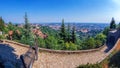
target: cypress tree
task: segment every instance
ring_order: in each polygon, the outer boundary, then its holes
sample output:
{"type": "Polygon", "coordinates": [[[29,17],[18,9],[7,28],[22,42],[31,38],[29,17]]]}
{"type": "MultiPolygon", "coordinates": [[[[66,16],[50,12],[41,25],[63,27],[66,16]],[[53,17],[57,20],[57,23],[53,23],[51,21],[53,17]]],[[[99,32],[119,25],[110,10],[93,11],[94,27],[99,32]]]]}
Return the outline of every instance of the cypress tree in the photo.
{"type": "Polygon", "coordinates": [[[66,32],[65,28],[64,19],[62,19],[62,23],[61,28],[60,36],[62,40],[66,41],[66,32]]]}
{"type": "Polygon", "coordinates": [[[25,18],[24,16],[25,21],[25,25],[24,26],[25,30],[24,33],[27,41],[32,39],[32,35],[30,34],[32,34],[30,28],[31,30],[30,25],[28,21],[27,13],[25,13],[25,18]]]}
{"type": "Polygon", "coordinates": [[[72,42],[75,43],[76,41],[76,37],[75,30],[75,26],[73,26],[72,31],[72,42]]]}
{"type": "Polygon", "coordinates": [[[25,27],[24,25],[25,29],[26,29],[30,31],[30,25],[28,21],[27,13],[25,13],[25,18],[24,16],[25,22],[25,27]]]}
{"type": "Polygon", "coordinates": [[[67,33],[67,40],[70,44],[70,24],[68,24],[67,33]]]}
{"type": "Polygon", "coordinates": [[[110,25],[110,29],[116,29],[116,26],[114,18],[112,18],[110,25]]]}
{"type": "Polygon", "coordinates": [[[5,26],[4,21],[1,16],[0,19],[0,31],[4,31],[5,26]]]}

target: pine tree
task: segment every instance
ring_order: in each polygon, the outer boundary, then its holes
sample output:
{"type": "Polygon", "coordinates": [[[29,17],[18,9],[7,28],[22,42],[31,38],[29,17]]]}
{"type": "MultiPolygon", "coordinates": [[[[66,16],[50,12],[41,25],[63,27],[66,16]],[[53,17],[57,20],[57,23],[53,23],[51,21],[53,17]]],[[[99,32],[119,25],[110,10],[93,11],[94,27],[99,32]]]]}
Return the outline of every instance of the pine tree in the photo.
{"type": "Polygon", "coordinates": [[[70,24],[68,24],[67,33],[67,40],[70,44],[70,24]]]}
{"type": "Polygon", "coordinates": [[[66,41],[66,32],[65,28],[64,19],[62,19],[62,23],[61,28],[60,36],[62,40],[66,41]]]}
{"type": "Polygon", "coordinates": [[[3,21],[2,17],[0,17],[0,31],[4,31],[5,27],[4,20],[3,21]]]}
{"type": "Polygon", "coordinates": [[[27,40],[24,42],[27,44],[31,44],[29,45],[33,44],[33,40],[34,40],[33,36],[34,36],[32,32],[31,31],[31,27],[29,22],[28,21],[27,13],[25,13],[25,17],[24,20],[25,18],[25,23],[24,28],[25,28],[24,32],[23,32],[25,36],[22,37],[27,40]],[[29,41],[29,42],[28,43],[28,41],[29,41]]]}
{"type": "Polygon", "coordinates": [[[25,27],[24,25],[25,29],[28,29],[26,30],[30,31],[30,25],[28,21],[27,13],[25,13],[25,27]]]}
{"type": "Polygon", "coordinates": [[[110,24],[110,29],[116,29],[116,26],[114,18],[112,18],[112,20],[110,24]]]}
{"type": "Polygon", "coordinates": [[[76,41],[76,37],[75,30],[75,26],[73,26],[72,31],[72,42],[75,43],[76,41]]]}

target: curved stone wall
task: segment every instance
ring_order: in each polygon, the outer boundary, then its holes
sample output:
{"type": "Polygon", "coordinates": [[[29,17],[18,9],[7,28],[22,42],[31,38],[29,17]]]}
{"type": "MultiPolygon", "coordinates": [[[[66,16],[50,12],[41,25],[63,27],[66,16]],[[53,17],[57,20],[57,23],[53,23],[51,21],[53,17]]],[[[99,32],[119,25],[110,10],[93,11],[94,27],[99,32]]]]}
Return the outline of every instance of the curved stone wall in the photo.
{"type": "MultiPolygon", "coordinates": [[[[39,48],[39,51],[43,51],[53,53],[69,53],[67,54],[74,53],[88,53],[93,52],[100,51],[106,47],[106,45],[104,45],[98,48],[85,50],[78,50],[74,51],[66,50],[55,50],[43,48],[39,48]]],[[[4,43],[10,43],[21,46],[28,48],[29,48],[29,45],[27,45],[16,42],[8,40],[3,40],[4,43]]]]}

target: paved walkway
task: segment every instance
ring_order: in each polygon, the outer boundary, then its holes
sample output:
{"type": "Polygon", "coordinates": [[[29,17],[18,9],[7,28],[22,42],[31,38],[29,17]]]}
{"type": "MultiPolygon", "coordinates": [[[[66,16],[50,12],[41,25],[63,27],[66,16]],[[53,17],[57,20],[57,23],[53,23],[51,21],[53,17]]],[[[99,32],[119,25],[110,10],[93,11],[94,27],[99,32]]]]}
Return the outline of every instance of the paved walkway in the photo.
{"type": "MultiPolygon", "coordinates": [[[[39,57],[37,62],[36,60],[33,66],[33,68],[74,68],[80,65],[80,64],[95,63],[101,60],[106,57],[106,53],[104,51],[108,48],[106,47],[105,47],[101,49],[101,51],[92,52],[88,53],[81,53],[67,54],[53,53],[42,51],[39,52],[38,56],[39,57]]],[[[14,50],[14,55],[15,53],[18,57],[18,59],[20,55],[25,53],[28,49],[28,48],[20,46],[10,43],[5,43],[8,44],[9,44],[9,46],[14,48],[15,52],[14,50]]]]}
{"type": "MultiPolygon", "coordinates": [[[[38,61],[35,61],[34,66],[33,64],[33,68],[75,68],[80,65],[83,64],[91,63],[93,64],[99,62],[105,58],[115,49],[118,50],[120,49],[120,38],[114,47],[108,52],[105,52],[107,48],[107,46],[106,46],[101,49],[97,51],[93,51],[81,53],[69,53],[71,54],[65,53],[52,52],[42,51],[40,50],[39,54],[38,55],[38,61]]],[[[0,44],[0,66],[2,61],[2,58],[5,62],[7,58],[7,61],[11,61],[10,62],[4,63],[2,64],[7,64],[12,63],[13,65],[16,65],[15,62],[16,63],[18,64],[17,65],[19,65],[21,64],[21,60],[19,59],[20,55],[24,54],[24,52],[25,54],[27,50],[28,52],[28,48],[23,46],[18,45],[18,44],[7,42],[4,43],[6,44],[0,44]],[[18,63],[17,62],[20,62],[18,63]]],[[[12,68],[13,68],[12,65],[11,66],[11,67],[12,68]]],[[[9,64],[8,66],[9,66],[10,66],[9,64]]],[[[8,67],[9,68],[10,68],[10,67],[8,67]]]]}

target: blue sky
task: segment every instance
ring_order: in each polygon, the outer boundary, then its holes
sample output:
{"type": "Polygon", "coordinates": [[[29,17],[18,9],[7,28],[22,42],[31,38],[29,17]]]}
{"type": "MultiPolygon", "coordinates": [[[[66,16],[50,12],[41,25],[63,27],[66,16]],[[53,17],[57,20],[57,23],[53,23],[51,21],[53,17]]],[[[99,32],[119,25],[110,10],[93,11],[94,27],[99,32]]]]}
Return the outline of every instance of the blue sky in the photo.
{"type": "Polygon", "coordinates": [[[24,21],[24,13],[27,12],[29,20],[31,23],[48,22],[61,22],[61,18],[62,19],[64,18],[66,22],[91,22],[108,23],[110,22],[112,17],[114,17],[116,21],[116,22],[120,22],[120,0],[0,0],[0,16],[2,16],[5,21],[8,22],[10,21],[16,23],[23,23],[24,21]]]}

